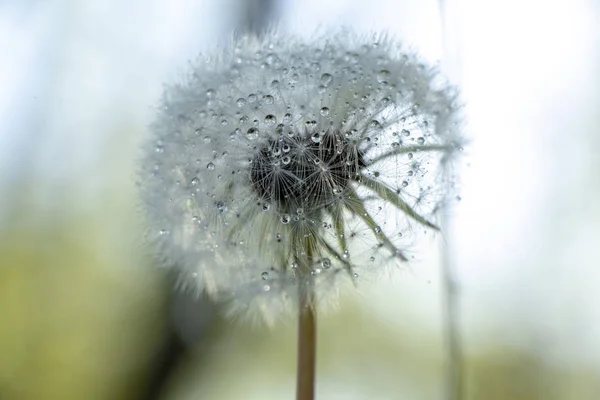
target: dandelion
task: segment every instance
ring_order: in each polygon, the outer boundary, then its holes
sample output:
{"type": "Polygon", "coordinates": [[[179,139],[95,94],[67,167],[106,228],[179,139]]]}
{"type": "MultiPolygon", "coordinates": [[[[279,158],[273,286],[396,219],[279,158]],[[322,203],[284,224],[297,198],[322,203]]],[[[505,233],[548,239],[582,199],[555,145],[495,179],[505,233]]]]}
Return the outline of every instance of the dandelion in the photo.
{"type": "Polygon", "coordinates": [[[181,270],[181,282],[209,294],[212,298],[229,300],[235,315],[254,313],[270,323],[293,310],[299,310],[299,364],[298,399],[313,391],[315,306],[335,299],[342,287],[388,265],[406,261],[409,247],[418,232],[437,230],[436,216],[447,197],[450,184],[441,170],[453,159],[461,145],[455,92],[414,54],[405,51],[391,39],[379,36],[365,41],[348,32],[307,41],[270,32],[262,38],[246,37],[235,40],[230,47],[197,62],[183,82],[167,88],[142,165],[141,184],[152,238],[164,262],[181,270]]]}

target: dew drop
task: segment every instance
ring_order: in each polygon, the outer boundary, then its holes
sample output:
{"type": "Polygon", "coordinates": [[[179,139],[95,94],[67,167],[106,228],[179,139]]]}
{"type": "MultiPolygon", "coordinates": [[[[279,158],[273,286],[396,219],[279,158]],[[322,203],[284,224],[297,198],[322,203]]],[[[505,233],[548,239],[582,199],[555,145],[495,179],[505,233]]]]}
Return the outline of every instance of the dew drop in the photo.
{"type": "Polygon", "coordinates": [[[269,95],[267,95],[263,97],[263,102],[268,105],[269,105],[273,104],[274,100],[273,96],[269,95]]]}
{"type": "Polygon", "coordinates": [[[284,144],[282,148],[282,150],[285,154],[286,153],[290,152],[291,148],[288,144],[284,144]]]}
{"type": "Polygon", "coordinates": [[[228,209],[224,202],[220,201],[219,201],[215,203],[215,206],[220,213],[226,212],[228,209]]]}
{"type": "Polygon", "coordinates": [[[376,79],[378,83],[382,83],[387,81],[390,75],[390,72],[387,70],[383,69],[378,72],[376,76],[376,79]]]}
{"type": "Polygon", "coordinates": [[[407,155],[408,159],[412,159],[413,157],[413,153],[408,153],[407,155]]]}
{"type": "Polygon", "coordinates": [[[280,83],[279,80],[273,80],[271,83],[271,88],[274,89],[278,87],[280,83]]]}
{"type": "Polygon", "coordinates": [[[333,78],[331,74],[325,73],[321,75],[320,81],[323,86],[328,87],[333,82],[333,78]]]}
{"type": "Polygon", "coordinates": [[[401,183],[402,187],[407,187],[408,186],[408,182],[406,181],[404,181],[401,183]]]}
{"type": "Polygon", "coordinates": [[[293,269],[297,269],[298,267],[298,263],[294,262],[292,262],[291,267],[293,269]]]}
{"type": "Polygon", "coordinates": [[[319,143],[323,140],[318,132],[315,132],[311,137],[312,142],[317,143],[319,143]]]}
{"type": "Polygon", "coordinates": [[[284,156],[282,159],[282,163],[285,165],[287,165],[291,162],[291,158],[288,156],[284,156]]]}
{"type": "Polygon", "coordinates": [[[359,276],[359,274],[357,273],[353,273],[353,278],[358,278],[359,276]]]}
{"type": "Polygon", "coordinates": [[[286,123],[287,123],[291,122],[292,118],[292,115],[290,113],[286,113],[283,118],[283,122],[286,123]]]}
{"type": "Polygon", "coordinates": [[[321,266],[325,269],[329,269],[331,266],[331,262],[329,258],[323,258],[321,261],[321,266]]]}
{"type": "Polygon", "coordinates": [[[251,128],[249,128],[247,132],[247,138],[251,140],[253,140],[257,138],[259,133],[258,129],[253,127],[251,128]]]}
{"type": "Polygon", "coordinates": [[[348,250],[345,250],[342,255],[342,258],[346,260],[349,259],[350,256],[348,250]]]}
{"type": "Polygon", "coordinates": [[[423,145],[425,141],[425,138],[424,137],[420,137],[417,139],[417,143],[421,145],[423,145]]]}
{"type": "Polygon", "coordinates": [[[264,285],[263,287],[263,291],[267,292],[270,291],[270,285],[264,285]]]}
{"type": "Polygon", "coordinates": [[[332,190],[333,194],[339,195],[340,194],[344,191],[343,190],[339,185],[335,185],[332,190]]]}
{"type": "Polygon", "coordinates": [[[323,107],[322,109],[321,107],[320,114],[323,116],[328,116],[330,112],[329,108],[325,107],[323,107]]]}
{"type": "Polygon", "coordinates": [[[268,211],[270,208],[270,203],[266,202],[264,204],[263,202],[262,209],[264,211],[268,211]]]}
{"type": "Polygon", "coordinates": [[[383,231],[382,230],[380,226],[376,226],[374,229],[375,233],[379,234],[383,231]]]}
{"type": "Polygon", "coordinates": [[[265,115],[264,121],[267,126],[271,126],[275,125],[276,121],[276,117],[274,115],[270,114],[266,116],[265,115]]]}
{"type": "Polygon", "coordinates": [[[248,95],[248,102],[252,103],[256,101],[257,100],[257,96],[253,93],[248,95]]]}
{"type": "Polygon", "coordinates": [[[369,127],[373,129],[377,129],[381,128],[381,125],[379,121],[377,120],[373,120],[369,122],[369,127]]]}
{"type": "Polygon", "coordinates": [[[400,132],[406,137],[410,136],[410,132],[411,131],[404,129],[400,132]]]}
{"type": "Polygon", "coordinates": [[[196,177],[194,177],[190,182],[191,185],[194,186],[198,185],[199,181],[200,180],[196,177]]]}
{"type": "Polygon", "coordinates": [[[241,108],[242,107],[246,104],[246,100],[243,98],[238,98],[236,102],[237,106],[241,108]]]}
{"type": "Polygon", "coordinates": [[[169,232],[167,230],[163,229],[162,228],[159,232],[160,235],[167,235],[169,232]]]}
{"type": "Polygon", "coordinates": [[[215,170],[215,164],[211,162],[209,163],[208,163],[206,167],[207,167],[207,169],[211,171],[215,170]]]}
{"type": "Polygon", "coordinates": [[[281,216],[280,221],[283,224],[288,224],[290,221],[290,216],[289,214],[285,214],[281,216]]]}
{"type": "Polygon", "coordinates": [[[265,271],[266,272],[262,272],[261,275],[262,280],[268,280],[269,278],[269,272],[265,271]]]}
{"type": "Polygon", "coordinates": [[[304,214],[304,209],[302,208],[298,208],[296,211],[297,215],[299,215],[299,216],[304,214]]]}
{"type": "Polygon", "coordinates": [[[214,97],[216,93],[214,89],[208,89],[206,93],[207,97],[212,98],[214,97]]]}

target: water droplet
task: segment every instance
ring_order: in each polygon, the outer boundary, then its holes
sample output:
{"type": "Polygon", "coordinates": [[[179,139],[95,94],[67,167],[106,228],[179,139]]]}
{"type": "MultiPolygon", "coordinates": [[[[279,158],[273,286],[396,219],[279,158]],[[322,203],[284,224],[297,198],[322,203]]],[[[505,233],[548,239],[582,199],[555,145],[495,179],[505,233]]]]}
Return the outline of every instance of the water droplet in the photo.
{"type": "Polygon", "coordinates": [[[248,102],[252,103],[256,101],[257,100],[257,96],[253,93],[248,95],[248,102]]]}
{"type": "Polygon", "coordinates": [[[378,72],[376,76],[376,79],[378,83],[382,83],[387,81],[390,75],[390,72],[387,70],[383,69],[378,72]]]}
{"type": "Polygon", "coordinates": [[[267,292],[270,291],[270,285],[264,285],[263,287],[263,291],[267,292]]]}
{"type": "Polygon", "coordinates": [[[412,159],[413,157],[413,153],[408,153],[407,155],[408,159],[412,159]]]}
{"type": "Polygon", "coordinates": [[[261,275],[262,280],[268,280],[269,278],[269,272],[265,271],[266,272],[262,272],[261,275]]]}
{"type": "Polygon", "coordinates": [[[298,208],[296,211],[297,215],[303,215],[304,213],[304,212],[303,208],[298,208]]]}
{"type": "Polygon", "coordinates": [[[323,140],[318,132],[315,132],[311,137],[312,142],[317,143],[319,143],[323,140]]]}
{"type": "Polygon", "coordinates": [[[207,169],[212,171],[215,170],[215,164],[211,162],[209,163],[208,163],[206,167],[207,167],[207,169]]]}
{"type": "Polygon", "coordinates": [[[334,185],[332,189],[333,194],[335,194],[337,195],[342,193],[343,191],[342,187],[338,185],[334,185]]]}
{"type": "Polygon", "coordinates": [[[271,126],[275,125],[276,121],[276,117],[274,115],[270,114],[266,116],[265,115],[264,121],[267,126],[271,126]]]}
{"type": "Polygon", "coordinates": [[[321,75],[320,81],[323,86],[328,87],[333,81],[333,76],[327,73],[325,73],[321,75]]]}
{"type": "Polygon", "coordinates": [[[282,159],[282,163],[285,165],[287,165],[291,162],[291,158],[288,156],[284,156],[282,159]]]}
{"type": "Polygon", "coordinates": [[[289,214],[285,214],[281,216],[280,220],[282,224],[287,224],[289,223],[291,219],[289,214]]]}
{"type": "Polygon", "coordinates": [[[270,208],[270,203],[266,202],[262,204],[262,210],[264,211],[268,211],[270,208]]]}
{"type": "Polygon", "coordinates": [[[206,93],[207,97],[212,98],[214,97],[216,93],[214,89],[208,89],[206,93]]]}
{"type": "Polygon", "coordinates": [[[298,263],[296,262],[292,262],[291,267],[293,269],[297,269],[298,267],[298,263]]]}
{"type": "Polygon", "coordinates": [[[410,132],[411,131],[404,129],[400,132],[406,137],[410,136],[410,132]]]}
{"type": "Polygon", "coordinates": [[[273,80],[271,83],[271,88],[274,89],[278,87],[280,83],[279,80],[273,80]]]}
{"type": "Polygon", "coordinates": [[[159,232],[160,235],[167,235],[169,233],[168,230],[162,229],[159,232]]]}
{"type": "Polygon", "coordinates": [[[300,79],[299,74],[296,73],[291,76],[290,81],[291,83],[295,83],[300,79]]]}
{"type": "Polygon", "coordinates": [[[331,262],[329,258],[323,258],[321,261],[321,266],[325,269],[329,269],[331,266],[331,262]]]}
{"type": "Polygon", "coordinates": [[[424,137],[420,137],[417,139],[417,143],[421,145],[423,145],[425,141],[425,138],[424,137]]]}
{"type": "Polygon", "coordinates": [[[359,274],[357,273],[353,273],[353,278],[358,278],[359,276],[359,274]]]}
{"type": "Polygon", "coordinates": [[[322,109],[321,107],[320,114],[323,116],[328,116],[330,112],[329,108],[325,107],[323,107],[322,109]]]}
{"type": "Polygon", "coordinates": [[[237,106],[241,108],[242,107],[246,104],[246,100],[243,98],[238,98],[236,102],[237,106]]]}
{"type": "Polygon", "coordinates": [[[369,127],[373,129],[377,129],[381,128],[381,125],[379,121],[377,120],[373,120],[369,122],[369,127]]]}
{"type": "Polygon", "coordinates": [[[220,213],[226,212],[228,209],[224,202],[220,201],[219,201],[215,203],[215,206],[220,213]]]}
{"type": "Polygon", "coordinates": [[[288,153],[291,149],[291,148],[288,144],[284,144],[282,148],[282,149],[284,153],[288,153]]]}
{"type": "Polygon", "coordinates": [[[401,187],[407,187],[408,186],[408,182],[407,181],[403,181],[401,185],[403,186],[401,187]]]}
{"type": "Polygon", "coordinates": [[[194,177],[190,182],[191,185],[194,186],[198,185],[199,181],[200,180],[196,177],[194,177]]]}
{"type": "Polygon", "coordinates": [[[345,250],[342,255],[342,258],[346,260],[350,258],[350,256],[348,250],[345,250]]]}
{"type": "Polygon", "coordinates": [[[253,140],[257,138],[259,133],[258,129],[253,127],[251,128],[249,128],[247,132],[247,138],[251,140],[253,140]]]}
{"type": "Polygon", "coordinates": [[[375,233],[379,234],[383,231],[382,230],[380,226],[376,226],[374,229],[375,233]]]}
{"type": "Polygon", "coordinates": [[[268,105],[269,105],[273,104],[274,100],[273,96],[269,95],[265,95],[263,98],[263,102],[268,105]]]}
{"type": "Polygon", "coordinates": [[[286,113],[283,118],[283,122],[286,123],[287,123],[291,122],[292,118],[292,115],[290,113],[286,113]]]}

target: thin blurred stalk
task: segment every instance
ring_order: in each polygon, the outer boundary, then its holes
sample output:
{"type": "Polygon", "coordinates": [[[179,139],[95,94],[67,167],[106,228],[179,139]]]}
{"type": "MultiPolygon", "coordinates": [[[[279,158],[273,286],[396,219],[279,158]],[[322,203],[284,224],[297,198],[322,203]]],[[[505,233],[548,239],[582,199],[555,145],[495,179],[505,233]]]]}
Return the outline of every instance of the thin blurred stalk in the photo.
{"type": "Polygon", "coordinates": [[[251,34],[261,35],[270,27],[275,18],[277,1],[275,0],[239,0],[239,7],[236,8],[239,10],[237,25],[237,29],[240,34],[251,34]]]}
{"type": "MultiPolygon", "coordinates": [[[[459,400],[464,398],[463,380],[464,376],[464,362],[460,324],[460,296],[456,271],[451,252],[452,245],[450,235],[446,235],[441,244],[441,261],[440,265],[442,285],[441,289],[443,320],[443,331],[446,353],[446,364],[444,397],[448,400],[459,400]]],[[[457,11],[455,2],[451,0],[438,0],[441,27],[443,56],[442,65],[444,72],[454,83],[458,85],[460,65],[459,48],[456,20],[454,15],[457,11]]],[[[448,214],[450,210],[446,209],[442,214],[440,224],[443,232],[451,232],[451,221],[448,214]]],[[[447,165],[444,165],[444,174],[448,179],[450,174],[447,165]]]]}
{"type": "Polygon", "coordinates": [[[300,296],[298,326],[298,342],[297,365],[297,400],[313,400],[315,393],[316,352],[316,316],[313,291],[312,287],[309,282],[300,286],[300,296]]]}

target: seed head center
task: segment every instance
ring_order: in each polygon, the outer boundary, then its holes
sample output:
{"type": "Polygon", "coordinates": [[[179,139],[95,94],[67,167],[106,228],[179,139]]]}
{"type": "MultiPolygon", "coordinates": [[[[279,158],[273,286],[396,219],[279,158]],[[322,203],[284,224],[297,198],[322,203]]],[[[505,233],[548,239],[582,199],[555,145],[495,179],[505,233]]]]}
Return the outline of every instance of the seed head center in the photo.
{"type": "Polygon", "coordinates": [[[300,207],[316,211],[334,202],[356,176],[364,166],[363,156],[357,145],[350,142],[338,131],[328,131],[317,134],[306,134],[267,140],[259,149],[253,159],[250,176],[252,185],[257,194],[263,201],[267,201],[276,206],[279,212],[290,212],[300,207]]]}

